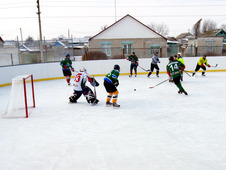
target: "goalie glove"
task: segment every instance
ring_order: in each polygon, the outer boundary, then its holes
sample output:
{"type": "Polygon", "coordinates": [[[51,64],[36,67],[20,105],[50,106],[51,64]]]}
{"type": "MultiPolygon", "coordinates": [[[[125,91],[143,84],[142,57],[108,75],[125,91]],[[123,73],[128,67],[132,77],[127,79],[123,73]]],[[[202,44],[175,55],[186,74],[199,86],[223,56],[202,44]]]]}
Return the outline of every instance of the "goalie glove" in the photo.
{"type": "Polygon", "coordinates": [[[91,85],[95,87],[99,86],[99,83],[93,78],[90,83],[91,83],[91,85]]]}

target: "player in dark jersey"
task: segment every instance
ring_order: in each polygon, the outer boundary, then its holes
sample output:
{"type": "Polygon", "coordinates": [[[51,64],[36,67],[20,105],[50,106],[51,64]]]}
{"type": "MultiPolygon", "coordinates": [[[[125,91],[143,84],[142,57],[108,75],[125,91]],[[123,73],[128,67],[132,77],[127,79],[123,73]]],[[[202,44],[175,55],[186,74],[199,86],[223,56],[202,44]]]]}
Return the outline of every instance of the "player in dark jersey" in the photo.
{"type": "Polygon", "coordinates": [[[117,87],[119,84],[118,78],[120,70],[120,66],[118,65],[114,65],[114,69],[109,73],[105,76],[104,80],[104,84],[105,88],[108,93],[107,99],[106,101],[106,105],[108,106],[113,105],[113,107],[119,107],[121,106],[117,104],[117,100],[119,92],[118,93],[117,87]],[[111,102],[111,98],[113,97],[112,104],[111,102]]]}
{"type": "Polygon", "coordinates": [[[65,59],[60,62],[60,64],[62,67],[63,74],[65,77],[68,84],[69,85],[70,85],[70,81],[72,73],[71,74],[71,69],[74,73],[74,68],[72,66],[72,61],[70,59],[70,54],[66,54],[65,59]]]}
{"type": "Polygon", "coordinates": [[[130,69],[130,73],[129,77],[130,77],[132,76],[133,68],[135,73],[135,78],[137,75],[137,70],[138,62],[138,58],[135,54],[135,52],[133,52],[132,55],[128,56],[127,59],[127,60],[131,61],[130,69]]]}
{"type": "Polygon", "coordinates": [[[189,95],[188,94],[184,89],[181,84],[181,70],[185,69],[184,68],[184,64],[179,61],[177,61],[175,57],[171,56],[169,59],[169,62],[166,67],[167,71],[167,74],[170,76],[172,76],[173,81],[175,84],[179,89],[178,93],[180,94],[184,93],[185,95],[189,95]]]}

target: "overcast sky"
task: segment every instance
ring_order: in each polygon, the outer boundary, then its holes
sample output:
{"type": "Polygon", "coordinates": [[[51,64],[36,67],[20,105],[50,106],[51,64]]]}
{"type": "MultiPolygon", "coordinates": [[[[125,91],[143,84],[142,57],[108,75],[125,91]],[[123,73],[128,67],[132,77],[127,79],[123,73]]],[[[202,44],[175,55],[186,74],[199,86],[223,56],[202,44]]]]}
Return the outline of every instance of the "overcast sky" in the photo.
{"type": "MultiPolygon", "coordinates": [[[[169,36],[175,36],[192,29],[192,27],[201,17],[203,20],[210,19],[216,21],[219,28],[222,24],[226,24],[226,0],[170,0],[40,0],[41,17],[43,37],[47,39],[57,38],[62,34],[68,38],[68,30],[70,30],[70,37],[72,36],[78,38],[86,36],[93,36],[99,32],[103,26],[107,25],[109,26],[115,22],[115,13],[117,20],[128,14],[134,17],[144,24],[148,25],[153,22],[160,24],[161,23],[165,23],[169,29],[169,36]]],[[[21,28],[23,40],[30,36],[35,39],[39,39],[38,17],[37,12],[37,0],[0,0],[0,19],[1,23],[0,32],[0,36],[5,40],[15,40],[18,36],[20,41],[21,39],[20,27],[21,28]]]]}

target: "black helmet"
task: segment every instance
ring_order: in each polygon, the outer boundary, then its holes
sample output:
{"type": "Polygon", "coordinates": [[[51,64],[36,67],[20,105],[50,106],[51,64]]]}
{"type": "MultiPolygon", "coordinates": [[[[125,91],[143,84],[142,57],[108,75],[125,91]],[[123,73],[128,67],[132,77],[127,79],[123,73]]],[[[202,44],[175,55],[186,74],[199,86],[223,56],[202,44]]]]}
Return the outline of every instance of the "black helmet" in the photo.
{"type": "Polygon", "coordinates": [[[114,69],[120,71],[120,66],[116,64],[115,66],[114,64],[114,69]]]}
{"type": "Polygon", "coordinates": [[[169,59],[169,61],[174,61],[174,57],[172,56],[170,56],[169,59]]]}

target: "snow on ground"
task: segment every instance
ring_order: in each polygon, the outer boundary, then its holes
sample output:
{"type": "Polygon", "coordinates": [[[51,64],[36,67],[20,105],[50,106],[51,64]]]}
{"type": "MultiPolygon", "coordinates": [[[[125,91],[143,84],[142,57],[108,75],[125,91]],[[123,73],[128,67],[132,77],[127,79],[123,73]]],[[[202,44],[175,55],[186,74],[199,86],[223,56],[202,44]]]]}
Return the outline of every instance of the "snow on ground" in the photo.
{"type": "MultiPolygon", "coordinates": [[[[97,89],[97,95],[100,102],[97,106],[91,106],[87,104],[85,99],[82,95],[77,104],[68,104],[68,97],[73,93],[72,86],[67,86],[65,80],[58,80],[39,82],[35,82],[36,106],[29,118],[11,119],[0,118],[0,162],[1,170],[122,170],[218,170],[226,169],[226,108],[225,104],[226,94],[225,86],[226,82],[226,72],[217,72],[213,73],[207,72],[204,78],[199,72],[196,78],[190,78],[185,73],[183,85],[189,95],[179,95],[177,87],[172,83],[166,82],[152,89],[147,88],[167,79],[167,74],[161,74],[159,79],[152,74],[150,80],[144,74],[137,77],[120,76],[119,95],[118,102],[122,108],[114,108],[105,106],[106,93],[103,85],[103,77],[96,77],[100,85],[97,89]]],[[[7,104],[11,87],[2,87],[0,89],[1,117],[7,104]]]]}

